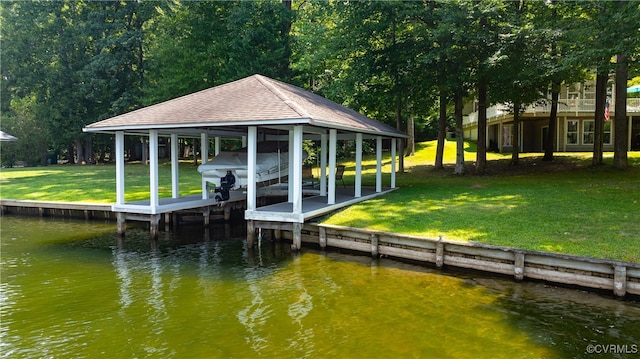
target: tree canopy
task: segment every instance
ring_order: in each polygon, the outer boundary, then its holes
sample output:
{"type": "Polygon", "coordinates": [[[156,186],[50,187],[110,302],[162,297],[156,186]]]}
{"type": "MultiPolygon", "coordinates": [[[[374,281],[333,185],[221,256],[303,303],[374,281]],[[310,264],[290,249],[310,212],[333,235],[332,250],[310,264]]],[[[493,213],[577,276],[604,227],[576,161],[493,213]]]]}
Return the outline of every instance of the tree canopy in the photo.
{"type": "MultiPolygon", "coordinates": [[[[599,72],[607,78],[622,66],[628,70],[617,77],[637,76],[640,50],[640,2],[488,0],[484,1],[347,1],[287,0],[232,1],[96,2],[85,0],[37,1],[4,1],[0,3],[1,75],[0,117],[2,129],[23,139],[17,143],[3,145],[0,160],[8,165],[20,155],[31,164],[45,164],[50,156],[59,154],[71,161],[90,162],[109,150],[111,139],[82,133],[82,128],[92,122],[257,73],[301,86],[410,133],[430,126],[433,134],[447,127],[450,132],[461,125],[462,98],[479,98],[482,108],[495,103],[509,103],[515,115],[527,105],[542,100],[563,81],[578,81],[599,72]]],[[[477,170],[481,169],[484,146],[480,140],[477,170]]]]}

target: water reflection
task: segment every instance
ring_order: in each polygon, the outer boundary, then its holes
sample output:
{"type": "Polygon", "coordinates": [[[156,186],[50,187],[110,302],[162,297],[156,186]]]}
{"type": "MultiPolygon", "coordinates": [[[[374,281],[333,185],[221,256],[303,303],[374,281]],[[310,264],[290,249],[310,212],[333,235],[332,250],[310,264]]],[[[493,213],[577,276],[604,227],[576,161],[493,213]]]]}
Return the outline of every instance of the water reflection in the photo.
{"type": "Polygon", "coordinates": [[[86,224],[77,227],[72,223],[3,218],[0,296],[0,357],[122,357],[332,357],[573,358],[588,357],[587,344],[640,344],[640,305],[584,292],[528,282],[519,283],[498,278],[448,270],[443,272],[395,261],[306,248],[300,253],[291,253],[289,244],[264,240],[259,248],[246,248],[244,230],[213,225],[207,229],[195,226],[172,233],[162,232],[155,249],[151,247],[146,228],[128,230],[126,239],[119,244],[112,223],[90,227],[96,232],[87,236],[86,224]],[[67,231],[67,235],[48,235],[67,231]]]}

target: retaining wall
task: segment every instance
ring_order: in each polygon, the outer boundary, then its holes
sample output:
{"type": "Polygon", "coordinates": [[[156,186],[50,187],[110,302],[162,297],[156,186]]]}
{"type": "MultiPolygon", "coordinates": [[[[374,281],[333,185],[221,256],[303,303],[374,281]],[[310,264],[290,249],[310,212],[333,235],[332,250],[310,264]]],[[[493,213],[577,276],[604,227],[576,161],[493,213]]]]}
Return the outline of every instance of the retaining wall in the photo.
{"type": "MultiPolygon", "coordinates": [[[[305,224],[302,229],[302,242],[317,244],[321,247],[333,247],[369,253],[373,256],[388,256],[435,264],[436,267],[451,266],[513,276],[517,281],[527,278],[612,292],[616,297],[623,297],[628,294],[640,297],[640,263],[624,262],[527,250],[465,242],[400,235],[391,233],[322,224],[305,224]]],[[[291,232],[283,230],[282,237],[289,239],[293,238],[291,232]]]]}

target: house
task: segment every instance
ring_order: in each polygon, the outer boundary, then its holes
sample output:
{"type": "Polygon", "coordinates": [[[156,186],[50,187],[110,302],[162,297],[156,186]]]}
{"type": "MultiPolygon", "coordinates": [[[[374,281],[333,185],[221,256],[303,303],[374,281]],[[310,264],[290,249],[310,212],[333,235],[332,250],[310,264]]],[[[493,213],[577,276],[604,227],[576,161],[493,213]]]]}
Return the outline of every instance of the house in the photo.
{"type": "MultiPolygon", "coordinates": [[[[592,151],[594,143],[595,82],[588,82],[564,85],[560,92],[554,144],[554,151],[561,152],[592,151]]],[[[513,138],[513,114],[506,105],[495,105],[487,109],[487,145],[489,150],[500,152],[511,152],[514,143],[518,143],[521,152],[543,152],[548,133],[551,102],[532,105],[524,110],[520,118],[519,138],[513,138]]],[[[627,98],[627,119],[629,126],[628,148],[633,151],[640,151],[640,98],[627,98]]],[[[615,109],[615,94],[614,88],[612,84],[607,97],[608,102],[609,120],[605,121],[603,150],[612,152],[614,143],[615,109]]],[[[468,115],[464,117],[463,126],[465,139],[478,140],[478,114],[477,101],[466,106],[465,110],[468,115]]]]}

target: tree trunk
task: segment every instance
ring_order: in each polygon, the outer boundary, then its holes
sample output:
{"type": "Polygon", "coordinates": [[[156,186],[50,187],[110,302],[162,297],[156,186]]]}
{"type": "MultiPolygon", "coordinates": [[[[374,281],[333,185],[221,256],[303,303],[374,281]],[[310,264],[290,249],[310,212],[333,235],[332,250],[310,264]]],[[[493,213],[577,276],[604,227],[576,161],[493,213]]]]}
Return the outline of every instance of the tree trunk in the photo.
{"type": "Polygon", "coordinates": [[[198,152],[197,148],[199,148],[199,143],[198,141],[194,139],[193,142],[193,149],[192,153],[193,157],[193,164],[197,166],[198,164],[198,155],[197,157],[198,152]]]}
{"type": "Polygon", "coordinates": [[[141,151],[142,157],[141,159],[142,163],[146,165],[148,160],[148,149],[146,141],[147,140],[143,137],[141,137],[141,151]]]}
{"type": "Polygon", "coordinates": [[[604,116],[606,101],[606,91],[608,76],[607,70],[602,70],[597,73],[596,79],[596,83],[594,127],[594,140],[592,164],[595,166],[603,164],[603,144],[604,122],[604,116]]]}
{"type": "Polygon", "coordinates": [[[439,97],[440,107],[439,116],[436,155],[435,163],[434,167],[437,169],[443,169],[443,157],[445,142],[447,125],[446,116],[446,96],[442,90],[439,97]]]}
{"type": "Polygon", "coordinates": [[[514,106],[513,130],[512,133],[513,137],[512,144],[512,156],[511,160],[510,165],[514,166],[519,164],[519,151],[520,153],[519,144],[519,139],[520,135],[519,133],[520,119],[520,115],[521,103],[515,103],[514,106]]]}
{"type": "Polygon", "coordinates": [[[618,54],[616,58],[618,65],[616,71],[615,94],[615,105],[614,148],[614,155],[613,164],[615,168],[624,169],[628,167],[628,149],[629,127],[626,110],[628,66],[627,56],[623,54],[618,54]]]}
{"type": "Polygon", "coordinates": [[[72,145],[68,145],[67,149],[66,158],[68,164],[75,164],[75,156],[74,158],[75,152],[75,147],[72,145]]]}
{"type": "Polygon", "coordinates": [[[84,160],[84,154],[82,142],[79,138],[77,139],[76,139],[77,159],[77,163],[80,164],[86,164],[86,162],[84,160]]]}
{"type": "Polygon", "coordinates": [[[407,147],[407,156],[414,156],[415,154],[415,133],[414,120],[413,116],[409,116],[408,119],[407,127],[407,131],[409,136],[407,147]]]}
{"type": "Polygon", "coordinates": [[[456,164],[455,168],[454,173],[460,175],[465,174],[464,142],[463,127],[463,118],[462,114],[463,106],[463,96],[461,91],[457,91],[455,95],[455,101],[454,99],[455,107],[454,114],[456,126],[455,132],[456,134],[456,149],[457,147],[456,156],[456,164]]]}
{"type": "Polygon", "coordinates": [[[93,154],[92,135],[88,135],[85,144],[85,161],[87,164],[95,162],[94,160],[93,162],[93,154]]]}
{"type": "MultiPolygon", "coordinates": [[[[398,173],[404,173],[404,141],[401,137],[397,141],[397,151],[399,155],[398,162],[398,173]]],[[[402,130],[402,124],[401,113],[402,103],[400,97],[398,97],[396,103],[397,101],[396,108],[396,122],[398,130],[402,130]]]]}
{"type": "Polygon", "coordinates": [[[559,95],[561,83],[559,82],[552,83],[551,101],[552,101],[549,120],[546,140],[544,144],[544,153],[543,161],[553,161],[554,153],[555,130],[557,125],[557,116],[559,95]]]}
{"type": "Polygon", "coordinates": [[[487,85],[484,80],[480,80],[478,86],[478,130],[477,149],[475,169],[476,174],[484,174],[486,169],[486,160],[487,142],[486,138],[487,128],[487,85]]]}

